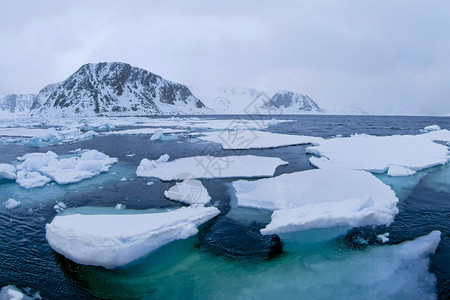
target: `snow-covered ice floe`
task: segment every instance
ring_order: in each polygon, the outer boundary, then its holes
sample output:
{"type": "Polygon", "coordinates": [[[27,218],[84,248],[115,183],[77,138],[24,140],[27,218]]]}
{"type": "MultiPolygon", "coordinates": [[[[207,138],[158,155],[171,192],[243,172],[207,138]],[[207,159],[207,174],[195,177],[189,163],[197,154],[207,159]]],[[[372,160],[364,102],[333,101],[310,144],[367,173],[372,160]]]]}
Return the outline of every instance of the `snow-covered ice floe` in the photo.
{"type": "Polygon", "coordinates": [[[213,207],[197,206],[177,209],[171,211],[156,213],[107,215],[87,215],[79,214],[56,216],[51,223],[46,225],[46,238],[50,245],[55,251],[72,260],[81,264],[113,268],[126,265],[150,253],[154,250],[170,242],[181,239],[185,239],[198,233],[197,227],[218,215],[220,211],[213,207]]]}
{"type": "Polygon", "coordinates": [[[268,157],[248,155],[242,156],[226,156],[222,157],[208,156],[200,156],[181,158],[169,161],[169,157],[166,153],[157,160],[153,160],[143,159],[137,169],[136,174],[141,177],[154,177],[159,178],[164,181],[201,178],[220,178],[243,177],[270,177],[274,175],[275,169],[279,166],[289,164],[277,157],[268,157]]]}
{"type": "Polygon", "coordinates": [[[117,162],[117,158],[112,158],[105,154],[96,150],[85,150],[75,156],[68,158],[58,158],[57,154],[51,151],[44,153],[30,153],[18,158],[19,161],[23,161],[17,166],[17,177],[16,182],[23,187],[30,188],[42,186],[51,181],[54,181],[59,184],[65,184],[78,182],[84,179],[91,178],[103,172],[108,171],[111,165],[117,162]]]}
{"type": "Polygon", "coordinates": [[[260,233],[265,234],[300,231],[309,229],[335,227],[339,226],[352,227],[368,225],[379,225],[384,224],[389,225],[398,212],[397,205],[398,199],[390,187],[384,184],[370,173],[363,171],[347,170],[333,168],[324,170],[320,169],[285,174],[272,178],[262,179],[254,181],[239,180],[232,183],[235,190],[238,206],[249,207],[274,210],[269,224],[260,233]]]}
{"type": "Polygon", "coordinates": [[[436,125],[430,125],[425,127],[421,130],[424,132],[435,131],[441,130],[440,126],[436,125]]]}
{"type": "Polygon", "coordinates": [[[448,147],[434,142],[434,140],[450,140],[450,133],[446,130],[441,130],[418,135],[373,136],[362,134],[349,137],[328,139],[320,143],[320,145],[308,147],[306,152],[319,156],[310,158],[310,163],[319,168],[339,167],[349,169],[364,170],[376,173],[383,173],[387,171],[389,175],[398,176],[403,176],[412,175],[416,171],[447,163],[450,158],[448,154],[448,147]]]}
{"type": "Polygon", "coordinates": [[[14,286],[12,285],[9,285],[2,287],[0,291],[0,300],[20,300],[33,299],[24,294],[18,289],[14,286]]]}
{"type": "Polygon", "coordinates": [[[307,144],[312,144],[314,145],[319,144],[324,140],[321,137],[305,136],[281,134],[261,131],[253,130],[231,130],[233,131],[210,132],[203,132],[199,139],[221,144],[223,149],[232,149],[236,150],[251,149],[274,148],[279,147],[296,145],[307,144]]]}
{"type": "Polygon", "coordinates": [[[38,128],[2,128],[0,131],[0,137],[2,137],[3,141],[15,143],[21,143],[30,146],[37,146],[37,147],[71,142],[88,139],[98,135],[98,133],[91,131],[83,132],[76,128],[65,128],[57,130],[56,128],[48,128],[44,129],[38,128]],[[7,139],[4,137],[9,137],[12,139],[7,139]]]}
{"type": "Polygon", "coordinates": [[[193,179],[188,179],[176,184],[164,192],[165,197],[169,199],[182,202],[188,204],[206,204],[210,202],[211,198],[208,193],[207,189],[202,185],[201,181],[193,179]]]}
{"type": "Polygon", "coordinates": [[[2,164],[4,163],[0,164],[0,180],[5,179],[11,180],[15,180],[17,178],[16,173],[16,169],[13,165],[7,164],[2,164]]]}
{"type": "Polygon", "coordinates": [[[3,206],[7,209],[13,209],[21,205],[21,201],[16,200],[12,198],[9,198],[7,201],[3,202],[3,206]]]}

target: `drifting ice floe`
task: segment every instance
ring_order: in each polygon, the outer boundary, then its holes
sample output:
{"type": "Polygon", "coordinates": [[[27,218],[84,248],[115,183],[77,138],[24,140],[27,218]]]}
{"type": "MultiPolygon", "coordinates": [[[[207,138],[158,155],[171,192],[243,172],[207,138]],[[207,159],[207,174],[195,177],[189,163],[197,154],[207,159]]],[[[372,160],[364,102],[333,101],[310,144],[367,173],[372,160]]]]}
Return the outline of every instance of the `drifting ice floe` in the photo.
{"type": "Polygon", "coordinates": [[[16,178],[16,168],[13,166],[9,164],[2,164],[4,163],[0,164],[0,180],[2,179],[15,180],[16,178]]]}
{"type": "Polygon", "coordinates": [[[238,206],[275,210],[267,227],[261,230],[261,233],[266,234],[306,230],[314,228],[321,228],[341,226],[352,227],[370,225],[390,224],[398,211],[396,206],[398,199],[390,188],[370,173],[363,171],[344,170],[331,168],[326,170],[311,170],[281,175],[276,177],[251,181],[241,180],[233,182],[238,206]]]}
{"type": "Polygon", "coordinates": [[[179,201],[188,204],[206,204],[210,202],[211,198],[209,195],[207,190],[202,184],[199,180],[192,179],[188,179],[181,182],[182,183],[177,183],[169,189],[164,192],[164,196],[172,200],[179,201]]]}
{"type": "Polygon", "coordinates": [[[175,240],[185,239],[198,233],[197,227],[219,214],[219,210],[213,207],[196,206],[158,213],[107,215],[83,215],[79,214],[60,216],[56,216],[51,223],[46,225],[46,237],[50,245],[55,251],[76,262],[81,264],[113,268],[125,265],[148,254],[159,247],[175,240]]]}
{"type": "Polygon", "coordinates": [[[117,162],[117,158],[112,158],[96,150],[85,150],[81,155],[68,158],[63,158],[59,159],[56,153],[49,151],[46,153],[30,153],[18,158],[22,163],[17,166],[17,177],[16,182],[23,187],[28,188],[42,186],[51,181],[55,181],[59,184],[65,184],[78,182],[84,179],[91,178],[103,172],[108,171],[111,165],[117,162]]]}
{"type": "Polygon", "coordinates": [[[202,133],[202,135],[197,138],[204,140],[221,144],[224,149],[233,149],[235,150],[250,149],[273,148],[287,146],[305,144],[320,144],[323,140],[323,138],[317,137],[280,134],[254,130],[238,130],[236,131],[206,132],[202,133]]]}
{"type": "Polygon", "coordinates": [[[254,177],[257,176],[266,177],[273,176],[276,168],[279,166],[289,164],[277,157],[266,157],[249,155],[241,156],[226,156],[222,157],[206,156],[200,156],[181,158],[172,161],[168,161],[169,157],[166,153],[157,160],[153,160],[143,159],[137,169],[136,174],[141,177],[155,177],[165,181],[185,179],[206,178],[254,177]]]}
{"type": "Polygon", "coordinates": [[[430,133],[414,136],[410,135],[384,136],[356,135],[344,138],[336,138],[325,140],[319,145],[306,148],[307,152],[322,157],[310,157],[311,164],[319,168],[337,167],[349,169],[362,170],[378,173],[383,173],[393,168],[390,173],[397,176],[402,175],[410,175],[414,173],[410,171],[416,171],[447,163],[450,158],[448,155],[448,147],[432,142],[439,137],[444,139],[446,135],[444,131],[435,131],[430,133]],[[399,173],[399,167],[406,168],[399,173]]]}

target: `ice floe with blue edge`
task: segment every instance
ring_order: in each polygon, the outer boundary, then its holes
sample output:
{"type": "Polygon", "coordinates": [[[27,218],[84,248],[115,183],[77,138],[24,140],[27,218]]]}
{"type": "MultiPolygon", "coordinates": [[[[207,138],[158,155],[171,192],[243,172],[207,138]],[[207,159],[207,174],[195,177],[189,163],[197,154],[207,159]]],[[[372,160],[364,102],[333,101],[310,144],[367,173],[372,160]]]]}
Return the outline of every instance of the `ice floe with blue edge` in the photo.
{"type": "Polygon", "coordinates": [[[13,166],[14,165],[1,163],[0,166],[0,180],[4,179],[9,180],[14,180],[17,178],[16,173],[16,168],[13,166]]]}
{"type": "Polygon", "coordinates": [[[46,227],[46,238],[52,248],[57,252],[69,259],[81,264],[114,268],[126,265],[150,253],[160,247],[175,240],[185,239],[198,233],[197,227],[218,215],[220,211],[213,207],[196,206],[194,207],[185,207],[174,210],[156,213],[124,214],[125,210],[121,210],[122,214],[103,214],[97,215],[81,214],[57,215],[46,227]]]}
{"type": "Polygon", "coordinates": [[[398,212],[397,205],[398,199],[392,189],[368,172],[333,168],[324,170],[320,169],[285,174],[272,178],[261,179],[255,181],[239,180],[232,183],[235,190],[238,206],[274,210],[269,224],[261,230],[261,234],[274,234],[322,228],[339,227],[344,227],[348,228],[369,225],[390,225],[398,212]]]}
{"type": "Polygon", "coordinates": [[[199,156],[180,158],[169,162],[169,155],[165,154],[156,160],[143,159],[137,169],[136,174],[140,177],[155,177],[165,181],[179,180],[201,178],[221,178],[244,177],[269,177],[273,176],[277,167],[288,163],[276,157],[267,157],[250,155],[238,156],[230,156],[218,157],[206,155],[207,156],[199,156]]]}
{"type": "Polygon", "coordinates": [[[417,171],[436,166],[446,164],[450,159],[447,146],[433,142],[436,141],[450,141],[450,133],[446,130],[440,130],[417,135],[374,136],[363,134],[357,134],[350,137],[328,139],[315,146],[308,147],[306,152],[321,157],[310,157],[310,163],[314,166],[320,168],[326,168],[335,167],[358,170],[364,170],[376,173],[383,173],[387,171],[390,176],[408,176],[413,174],[417,171]]]}
{"type": "Polygon", "coordinates": [[[21,157],[16,158],[22,162],[17,165],[17,177],[16,182],[23,187],[30,188],[42,186],[53,180],[59,184],[65,184],[78,182],[85,179],[93,177],[103,172],[107,172],[112,164],[116,163],[118,160],[96,150],[83,150],[68,158],[59,158],[57,154],[51,151],[44,153],[29,153],[21,157]]]}

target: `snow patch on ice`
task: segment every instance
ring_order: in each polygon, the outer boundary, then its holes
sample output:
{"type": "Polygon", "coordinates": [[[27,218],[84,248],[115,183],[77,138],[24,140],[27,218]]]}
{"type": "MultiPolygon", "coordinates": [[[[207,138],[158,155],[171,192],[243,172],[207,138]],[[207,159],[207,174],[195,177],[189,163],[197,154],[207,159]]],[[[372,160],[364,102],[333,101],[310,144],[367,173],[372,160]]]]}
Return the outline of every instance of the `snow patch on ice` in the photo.
{"type": "Polygon", "coordinates": [[[389,241],[388,235],[389,237],[389,232],[385,232],[387,233],[377,235],[377,239],[381,241],[379,242],[385,243],[389,241]]]}

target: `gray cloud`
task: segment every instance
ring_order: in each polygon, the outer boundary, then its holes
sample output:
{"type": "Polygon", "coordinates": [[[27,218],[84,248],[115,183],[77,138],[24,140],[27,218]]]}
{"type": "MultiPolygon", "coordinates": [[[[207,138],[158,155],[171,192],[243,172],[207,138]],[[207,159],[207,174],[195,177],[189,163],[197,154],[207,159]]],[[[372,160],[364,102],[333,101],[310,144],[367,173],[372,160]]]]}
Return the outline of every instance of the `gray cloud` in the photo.
{"type": "Polygon", "coordinates": [[[450,112],[450,57],[450,3],[446,1],[286,1],[279,3],[267,1],[197,1],[189,3],[173,1],[167,3],[116,1],[0,1],[0,32],[2,39],[0,46],[0,93],[37,92],[46,84],[63,80],[86,62],[123,61],[199,89],[225,85],[244,86],[273,90],[288,89],[308,94],[324,107],[357,106],[374,113],[415,114],[441,114],[450,112]]]}

